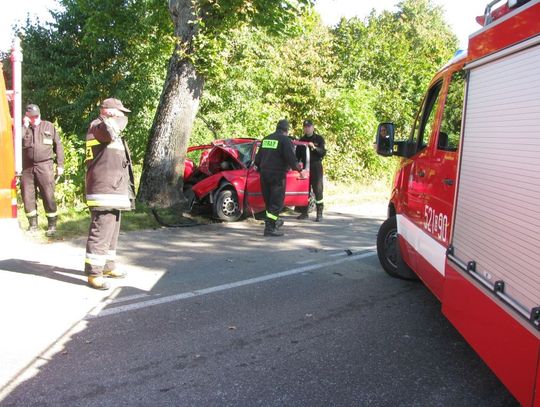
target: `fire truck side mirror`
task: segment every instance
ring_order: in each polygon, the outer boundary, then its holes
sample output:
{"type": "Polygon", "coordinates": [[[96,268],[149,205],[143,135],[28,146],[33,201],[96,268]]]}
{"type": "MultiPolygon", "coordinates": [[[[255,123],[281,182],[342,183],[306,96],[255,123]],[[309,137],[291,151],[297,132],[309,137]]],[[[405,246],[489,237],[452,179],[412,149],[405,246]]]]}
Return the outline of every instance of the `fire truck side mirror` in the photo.
{"type": "Polygon", "coordinates": [[[393,156],[394,142],[395,129],[393,123],[382,123],[378,125],[377,133],[375,142],[376,144],[376,151],[378,155],[385,156],[393,156]]]}

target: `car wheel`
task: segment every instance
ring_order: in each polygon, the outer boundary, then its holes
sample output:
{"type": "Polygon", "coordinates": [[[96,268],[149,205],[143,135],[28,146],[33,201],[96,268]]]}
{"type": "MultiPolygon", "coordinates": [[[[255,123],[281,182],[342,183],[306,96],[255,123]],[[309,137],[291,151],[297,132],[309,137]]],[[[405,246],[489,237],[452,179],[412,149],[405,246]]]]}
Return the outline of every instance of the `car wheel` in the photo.
{"type": "Polygon", "coordinates": [[[393,277],[408,280],[418,280],[418,278],[411,268],[403,261],[400,254],[398,238],[396,217],[392,216],[383,222],[383,223],[379,229],[377,237],[377,255],[382,266],[386,273],[393,277]]]}
{"type": "Polygon", "coordinates": [[[234,190],[228,189],[224,189],[219,192],[214,203],[214,211],[215,217],[219,219],[224,221],[231,222],[237,221],[241,217],[241,213],[237,194],[234,190]]]}

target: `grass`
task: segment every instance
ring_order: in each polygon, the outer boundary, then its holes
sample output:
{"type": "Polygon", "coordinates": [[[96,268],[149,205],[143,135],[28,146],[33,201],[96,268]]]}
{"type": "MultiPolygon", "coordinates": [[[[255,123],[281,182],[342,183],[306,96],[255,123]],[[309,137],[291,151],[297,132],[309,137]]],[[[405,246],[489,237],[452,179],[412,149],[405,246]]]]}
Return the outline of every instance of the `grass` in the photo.
{"type": "MultiPolygon", "coordinates": [[[[388,184],[379,182],[368,185],[359,183],[341,183],[325,181],[325,205],[328,209],[335,205],[359,205],[364,203],[381,202],[386,202],[389,196],[390,188],[388,184]]],[[[27,233],[31,239],[42,242],[69,240],[87,236],[90,218],[89,211],[83,206],[75,208],[58,207],[59,216],[56,235],[50,238],[45,236],[45,231],[47,227],[47,220],[40,200],[38,217],[39,223],[39,233],[27,233]]],[[[122,231],[134,231],[148,229],[155,229],[160,227],[150,210],[142,205],[138,205],[135,211],[124,212],[122,216],[122,231]]],[[[23,230],[27,229],[28,223],[23,208],[19,205],[18,220],[23,230]]],[[[200,223],[208,223],[209,219],[201,218],[200,223]]]]}
{"type": "MultiPolygon", "coordinates": [[[[44,211],[40,207],[38,214],[39,232],[35,233],[26,233],[34,240],[43,242],[50,241],[58,241],[74,239],[80,237],[87,236],[90,222],[90,216],[89,211],[85,208],[77,208],[73,209],[65,208],[58,208],[58,215],[57,232],[54,237],[48,237],[44,235],[47,228],[47,220],[44,211]]],[[[133,231],[147,229],[154,229],[160,227],[152,214],[148,209],[141,206],[134,211],[124,212],[122,215],[122,222],[121,227],[122,231],[133,231]]],[[[25,215],[22,207],[19,207],[18,214],[19,223],[25,231],[28,225],[28,221],[25,215]]]]}
{"type": "Polygon", "coordinates": [[[375,182],[371,184],[357,183],[342,183],[329,181],[325,181],[324,188],[324,198],[325,206],[330,208],[334,205],[357,205],[365,203],[380,202],[387,202],[390,195],[390,185],[385,182],[375,182]]]}

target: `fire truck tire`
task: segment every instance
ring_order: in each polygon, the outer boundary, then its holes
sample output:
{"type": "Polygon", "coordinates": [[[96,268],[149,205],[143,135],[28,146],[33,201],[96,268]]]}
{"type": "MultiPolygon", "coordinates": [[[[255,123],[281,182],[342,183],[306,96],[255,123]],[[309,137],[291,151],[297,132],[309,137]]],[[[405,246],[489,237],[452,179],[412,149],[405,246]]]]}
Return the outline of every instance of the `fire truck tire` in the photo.
{"type": "Polygon", "coordinates": [[[240,219],[242,214],[240,208],[237,194],[233,189],[226,188],[219,191],[214,202],[214,213],[215,217],[221,220],[228,222],[232,222],[236,221],[240,219]]]}
{"type": "Polygon", "coordinates": [[[411,268],[402,260],[399,249],[396,217],[392,216],[383,222],[378,232],[377,239],[377,255],[382,266],[386,273],[395,278],[414,281],[419,279],[418,278],[411,268]]]}

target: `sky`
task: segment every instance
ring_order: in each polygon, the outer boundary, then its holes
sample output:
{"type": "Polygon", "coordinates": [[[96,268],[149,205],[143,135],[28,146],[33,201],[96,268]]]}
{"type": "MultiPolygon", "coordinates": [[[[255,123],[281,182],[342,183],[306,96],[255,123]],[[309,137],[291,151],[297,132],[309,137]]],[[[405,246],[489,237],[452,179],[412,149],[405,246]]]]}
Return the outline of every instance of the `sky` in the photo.
{"type": "MultiPolygon", "coordinates": [[[[13,3],[9,1],[9,6],[3,6],[0,15],[0,51],[6,51],[10,49],[13,40],[12,25],[25,21],[28,14],[32,20],[38,18],[42,21],[50,21],[51,17],[48,10],[58,8],[56,0],[15,0],[13,3]]],[[[489,0],[433,0],[435,4],[443,6],[446,20],[458,37],[461,48],[465,49],[469,35],[481,27],[475,22],[475,17],[482,14],[489,0]]],[[[374,7],[378,12],[384,9],[393,10],[395,5],[400,0],[316,0],[315,7],[322,17],[324,24],[335,25],[341,17],[351,17],[355,16],[364,19],[374,7]]]]}

